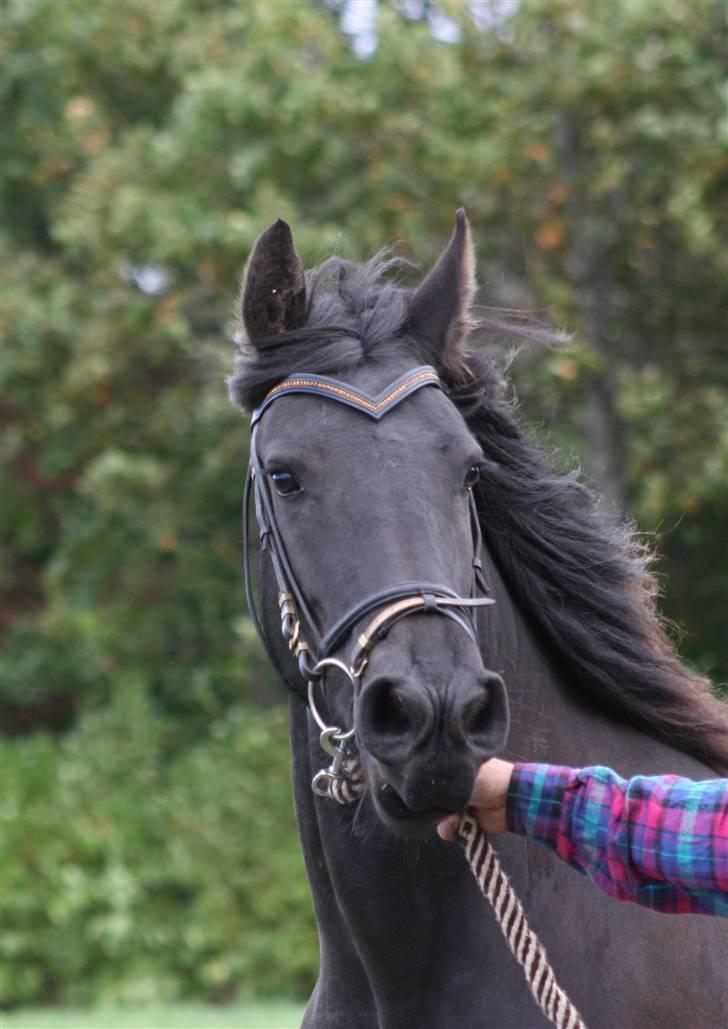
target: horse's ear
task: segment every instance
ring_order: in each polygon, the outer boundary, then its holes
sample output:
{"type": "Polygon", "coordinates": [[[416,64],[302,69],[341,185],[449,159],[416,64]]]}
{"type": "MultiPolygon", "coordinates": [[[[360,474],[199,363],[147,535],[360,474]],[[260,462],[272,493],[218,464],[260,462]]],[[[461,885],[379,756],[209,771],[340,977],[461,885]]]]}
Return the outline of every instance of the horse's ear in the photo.
{"type": "Polygon", "coordinates": [[[276,335],[284,331],[300,327],[306,319],[306,287],[303,265],[294,247],[291,229],[285,221],[279,219],[263,232],[254,245],[245,273],[242,296],[242,314],[246,332],[250,341],[276,335]]]}
{"type": "Polygon", "coordinates": [[[409,306],[408,331],[422,346],[424,358],[437,367],[457,374],[463,368],[467,338],[472,327],[471,308],[475,292],[475,261],[468,220],[463,209],[458,209],[456,216],[456,224],[449,242],[434,267],[411,297],[409,306]]]}

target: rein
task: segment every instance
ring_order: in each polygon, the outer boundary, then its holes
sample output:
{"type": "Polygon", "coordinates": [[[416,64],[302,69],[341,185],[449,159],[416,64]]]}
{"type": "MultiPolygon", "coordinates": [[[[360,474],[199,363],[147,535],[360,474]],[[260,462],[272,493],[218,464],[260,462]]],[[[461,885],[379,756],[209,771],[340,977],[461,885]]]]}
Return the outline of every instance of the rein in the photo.
{"type": "MultiPolygon", "coordinates": [[[[307,692],[302,694],[299,683],[287,682],[299,698],[307,700],[311,715],[320,731],[319,744],[332,761],[312,779],[312,790],[341,804],[354,803],[364,795],[366,786],[359,759],[350,749],[356,730],[355,724],[347,731],[330,724],[321,716],[316,699],[316,685],[325,685],[326,670],[333,667],[342,672],[356,691],[372,650],[398,620],[414,613],[437,613],[455,621],[475,643],[477,639],[473,611],[495,602],[487,597],[462,597],[445,585],[407,581],[384,589],[360,601],[323,633],[315,622],[296,578],[276,520],[271,493],[257,450],[257,433],[261,416],[276,399],[287,394],[308,393],[335,400],[378,420],[413,393],[426,386],[442,387],[435,369],[423,365],[399,377],[375,397],[340,381],[322,376],[302,374],[285,379],[272,389],[253,413],[249,467],[243,497],[243,567],[247,602],[258,634],[272,664],[276,665],[257,611],[252,584],[249,545],[249,506],[253,495],[261,547],[269,554],[277,585],[282,634],[296,663],[307,692]],[[356,639],[348,665],[332,655],[360,621],[376,612],[356,639]]],[[[521,904],[511,886],[488,839],[470,815],[461,818],[457,836],[480,890],[491,906],[511,952],[523,970],[532,995],[545,1015],[559,1029],[587,1029],[580,1015],[557,982],[541,942],[528,925],[521,904]]],[[[471,494],[471,524],[473,535],[473,590],[487,592],[480,560],[481,541],[478,514],[471,494]]]]}

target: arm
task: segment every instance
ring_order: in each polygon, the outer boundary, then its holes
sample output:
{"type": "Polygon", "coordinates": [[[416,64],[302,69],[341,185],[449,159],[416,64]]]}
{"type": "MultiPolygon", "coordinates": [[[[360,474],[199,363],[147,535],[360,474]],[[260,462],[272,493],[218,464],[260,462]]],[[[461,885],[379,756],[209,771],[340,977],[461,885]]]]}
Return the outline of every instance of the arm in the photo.
{"type": "Polygon", "coordinates": [[[591,879],[608,894],[662,911],[728,914],[728,780],[694,782],[674,776],[621,778],[612,771],[600,766],[578,770],[560,766],[500,763],[491,771],[489,761],[480,771],[472,802],[483,830],[492,834],[506,829],[538,840],[591,879]]]}
{"type": "Polygon", "coordinates": [[[631,900],[659,910],[678,912],[697,911],[728,914],[728,780],[694,782],[674,776],[621,778],[604,766],[575,770],[560,766],[516,765],[508,790],[506,809],[509,828],[543,842],[574,867],[590,876],[602,890],[620,899],[631,900]]]}

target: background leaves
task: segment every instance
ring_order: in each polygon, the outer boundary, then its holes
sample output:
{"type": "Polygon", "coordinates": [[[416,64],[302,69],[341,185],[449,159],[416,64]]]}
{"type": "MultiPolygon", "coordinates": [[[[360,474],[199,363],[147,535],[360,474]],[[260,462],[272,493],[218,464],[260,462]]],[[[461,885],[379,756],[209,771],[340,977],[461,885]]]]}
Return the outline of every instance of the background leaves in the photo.
{"type": "Polygon", "coordinates": [[[257,234],[279,215],[292,223],[306,265],[340,249],[357,259],[390,242],[426,268],[450,233],[454,208],[464,203],[474,226],[484,303],[528,309],[574,335],[559,351],[522,350],[512,367],[524,419],[568,462],[579,460],[610,503],[658,535],[666,614],[680,625],[682,652],[720,682],[728,676],[724,542],[728,500],[725,342],[726,188],[721,71],[727,31],[719,0],[491,3],[380,2],[371,26],[344,0],[287,2],[4,0],[3,105],[3,457],[6,465],[2,691],[8,891],[5,1003],[205,995],[306,988],[317,964],[310,912],[290,816],[282,716],[268,708],[283,697],[267,671],[245,613],[240,581],[240,496],[248,442],[245,421],[226,399],[236,292],[245,259],[257,234]]]}

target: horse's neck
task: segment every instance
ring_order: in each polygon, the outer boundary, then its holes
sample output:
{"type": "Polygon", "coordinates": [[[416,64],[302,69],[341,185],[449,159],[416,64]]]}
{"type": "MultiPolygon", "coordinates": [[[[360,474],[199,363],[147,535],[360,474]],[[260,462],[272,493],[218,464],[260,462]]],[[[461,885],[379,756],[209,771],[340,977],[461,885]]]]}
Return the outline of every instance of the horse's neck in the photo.
{"type": "MultiPolygon", "coordinates": [[[[422,1025],[470,1029],[487,1010],[491,1026],[541,1025],[540,1016],[494,920],[486,914],[459,847],[442,844],[434,834],[422,841],[404,841],[387,832],[367,800],[346,807],[313,796],[310,785],[312,774],[327,763],[311,720],[301,702],[293,700],[292,734],[293,766],[297,815],[320,935],[321,974],[303,1024],[307,1027],[366,1029],[422,1025]]],[[[504,867],[535,924],[549,930],[544,942],[563,985],[594,1027],[647,1024],[663,988],[646,992],[641,978],[634,975],[634,939],[642,941],[636,957],[648,980],[658,981],[664,966],[673,968],[672,981],[691,954],[691,992],[665,994],[658,1021],[668,1029],[691,1025],[705,1029],[720,1024],[717,986],[723,975],[718,934],[708,920],[681,919],[669,938],[634,905],[615,905],[542,848],[507,833],[495,842],[504,867]],[[596,988],[578,991],[579,982],[601,983],[606,952],[621,988],[591,997],[596,988]]],[[[491,570],[493,593],[499,603],[481,614],[480,625],[485,661],[504,676],[511,700],[513,722],[508,754],[515,759],[579,765],[604,763],[627,775],[671,771],[697,775],[701,766],[678,753],[575,702],[524,618],[514,609],[502,580],[491,570]]]]}
{"type": "Polygon", "coordinates": [[[503,676],[509,698],[511,725],[506,756],[513,760],[582,766],[600,764],[615,768],[622,775],[673,773],[699,778],[714,775],[705,765],[655,739],[579,699],[579,682],[569,678],[570,672],[560,664],[558,654],[549,654],[524,615],[511,600],[507,586],[490,560],[487,574],[496,605],[483,611],[479,617],[479,635],[486,665],[503,676]]]}

